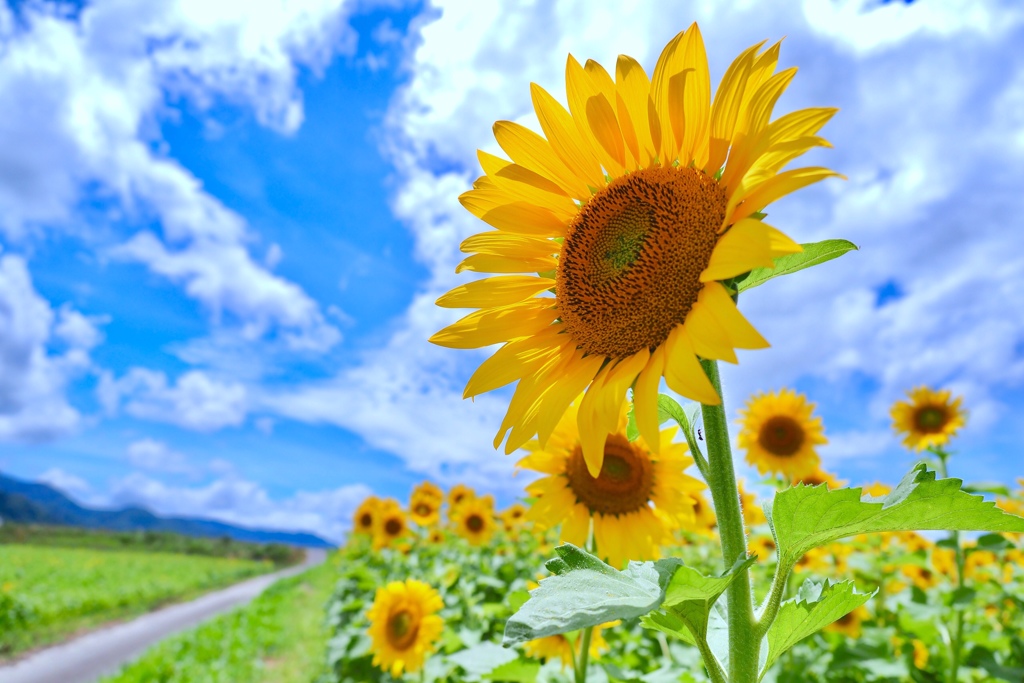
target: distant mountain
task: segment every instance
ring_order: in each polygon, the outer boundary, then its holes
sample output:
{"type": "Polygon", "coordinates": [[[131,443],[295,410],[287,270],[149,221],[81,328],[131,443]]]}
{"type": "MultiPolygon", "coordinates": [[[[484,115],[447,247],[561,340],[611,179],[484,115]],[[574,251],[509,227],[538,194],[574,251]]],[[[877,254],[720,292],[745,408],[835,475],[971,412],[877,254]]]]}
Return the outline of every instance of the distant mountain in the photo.
{"type": "Polygon", "coordinates": [[[22,481],[0,474],[0,519],[14,522],[105,529],[117,531],[151,531],[170,532],[192,536],[215,537],[227,536],[236,540],[258,543],[281,543],[306,547],[324,548],[335,547],[332,543],[314,534],[253,529],[210,520],[182,518],[160,517],[145,509],[133,507],[116,510],[101,510],[82,507],[59,491],[44,484],[22,481]]]}

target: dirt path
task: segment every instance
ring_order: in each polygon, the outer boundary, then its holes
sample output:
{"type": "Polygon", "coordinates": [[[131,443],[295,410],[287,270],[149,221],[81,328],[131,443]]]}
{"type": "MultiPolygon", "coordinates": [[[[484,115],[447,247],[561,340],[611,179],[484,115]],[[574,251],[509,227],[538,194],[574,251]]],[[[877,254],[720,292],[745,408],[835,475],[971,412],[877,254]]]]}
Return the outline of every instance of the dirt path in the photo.
{"type": "Polygon", "coordinates": [[[208,619],[248,603],[275,581],[304,571],[324,561],[327,556],[325,550],[307,550],[306,559],[302,564],[270,574],[257,577],[205,595],[189,602],[169,606],[117,625],[92,632],[70,641],[40,651],[24,659],[7,666],[0,666],[0,683],[92,683],[101,676],[113,673],[123,664],[139,656],[145,649],[171,635],[195,626],[208,619]]]}

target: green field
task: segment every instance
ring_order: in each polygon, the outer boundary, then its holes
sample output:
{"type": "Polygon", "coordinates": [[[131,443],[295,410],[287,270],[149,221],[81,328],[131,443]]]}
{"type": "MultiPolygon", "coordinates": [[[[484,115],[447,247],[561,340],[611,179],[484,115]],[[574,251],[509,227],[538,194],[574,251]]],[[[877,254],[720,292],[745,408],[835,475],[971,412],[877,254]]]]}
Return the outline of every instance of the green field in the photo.
{"type": "Polygon", "coordinates": [[[163,604],[191,597],[210,589],[227,585],[244,578],[272,570],[275,566],[271,562],[151,552],[115,552],[107,550],[19,545],[0,545],[0,657],[52,642],[73,632],[107,621],[143,613],[163,604]]]}
{"type": "Polygon", "coordinates": [[[327,633],[324,621],[324,605],[330,596],[337,577],[337,569],[329,561],[298,576],[277,582],[246,607],[217,618],[193,630],[161,642],[115,676],[103,679],[103,683],[309,683],[323,673],[327,633]]]}

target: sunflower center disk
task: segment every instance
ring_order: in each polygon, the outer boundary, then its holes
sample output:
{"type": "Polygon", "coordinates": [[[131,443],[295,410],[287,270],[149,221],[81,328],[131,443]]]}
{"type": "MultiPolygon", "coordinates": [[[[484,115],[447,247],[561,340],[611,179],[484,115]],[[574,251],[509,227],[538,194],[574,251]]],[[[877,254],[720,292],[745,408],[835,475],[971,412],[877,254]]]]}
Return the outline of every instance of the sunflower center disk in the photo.
{"type": "Polygon", "coordinates": [[[947,416],[946,412],[943,408],[932,406],[926,406],[917,411],[915,423],[921,432],[933,433],[941,431],[947,420],[947,416]]]}
{"type": "Polygon", "coordinates": [[[403,526],[399,520],[393,518],[386,521],[384,527],[386,533],[390,536],[395,536],[402,532],[403,526]]]}
{"type": "Polygon", "coordinates": [[[804,431],[797,421],[787,416],[774,416],[765,422],[761,428],[758,437],[759,445],[767,452],[780,457],[791,457],[799,451],[805,440],[804,431]]]}
{"type": "Polygon", "coordinates": [[[648,168],[617,178],[591,198],[570,224],[560,254],[555,288],[562,320],[573,339],[587,353],[622,359],[647,348],[652,350],[664,342],[675,325],[684,322],[701,289],[700,274],[708,266],[725,214],[727,199],[725,191],[711,176],[691,168],[648,168]]]}
{"type": "Polygon", "coordinates": [[[484,527],[484,521],[479,515],[470,515],[466,521],[466,527],[472,532],[476,533],[481,531],[484,527]]]}
{"type": "Polygon", "coordinates": [[[391,616],[388,625],[388,635],[392,645],[397,649],[407,649],[410,644],[415,640],[418,627],[417,621],[409,610],[402,610],[391,616]]]}
{"type": "Polygon", "coordinates": [[[615,515],[630,513],[648,505],[653,484],[653,470],[651,462],[646,452],[640,451],[622,435],[610,435],[606,441],[604,463],[598,478],[590,476],[583,456],[582,448],[578,446],[568,460],[566,472],[570,487],[578,500],[592,512],[615,515]]]}
{"type": "Polygon", "coordinates": [[[432,513],[432,509],[426,504],[421,503],[416,506],[416,514],[420,516],[427,516],[432,513]]]}
{"type": "Polygon", "coordinates": [[[367,528],[372,526],[372,516],[368,513],[364,513],[360,518],[360,525],[367,528]]]}

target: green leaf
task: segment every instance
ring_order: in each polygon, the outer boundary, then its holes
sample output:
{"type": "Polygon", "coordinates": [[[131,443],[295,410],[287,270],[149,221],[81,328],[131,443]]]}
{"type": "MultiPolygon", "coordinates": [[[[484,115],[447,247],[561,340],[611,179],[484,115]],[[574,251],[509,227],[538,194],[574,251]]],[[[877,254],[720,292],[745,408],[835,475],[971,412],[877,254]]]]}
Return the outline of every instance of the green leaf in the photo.
{"type": "Polygon", "coordinates": [[[706,639],[708,621],[712,606],[736,577],[754,562],[756,558],[750,557],[736,562],[728,571],[717,577],[706,577],[691,567],[681,566],[673,576],[666,589],[665,596],[661,607],[681,619],[693,634],[695,638],[706,639]]]}
{"type": "Polygon", "coordinates": [[[801,640],[812,635],[867,602],[875,593],[858,593],[851,581],[836,583],[808,580],[801,586],[796,598],[783,602],[776,618],[767,634],[767,658],[761,672],[761,678],[779,657],[801,640]]]}
{"type": "Polygon", "coordinates": [[[963,490],[970,493],[978,493],[976,494],[987,493],[1005,497],[1010,495],[1010,491],[1008,487],[1000,483],[988,482],[976,482],[976,483],[964,485],[963,490]]]}
{"type": "Polygon", "coordinates": [[[508,662],[496,668],[488,674],[481,677],[484,679],[504,683],[535,683],[541,667],[540,663],[530,660],[520,658],[508,662]]]}
{"type": "Polygon", "coordinates": [[[1004,512],[979,496],[973,496],[960,490],[961,479],[936,479],[934,472],[920,464],[910,471],[893,491],[878,502],[862,502],[859,489],[841,489],[830,491],[826,485],[810,486],[799,485],[776,494],[769,519],[777,542],[781,562],[790,566],[810,549],[827,544],[839,539],[864,533],[917,530],[1003,531],[1024,532],[1024,519],[1004,512]]]}
{"type": "Polygon", "coordinates": [[[448,657],[449,662],[459,666],[470,676],[481,676],[491,672],[499,667],[517,659],[517,653],[504,648],[496,643],[487,642],[482,643],[456,653],[448,657]]]}
{"type": "Polygon", "coordinates": [[[691,631],[680,617],[672,613],[658,610],[641,617],[640,622],[643,626],[650,629],[659,631],[679,639],[690,645],[696,646],[697,643],[691,631]]]}
{"type": "Polygon", "coordinates": [[[530,599],[507,621],[503,643],[506,647],[541,637],[569,632],[619,619],[635,618],[646,614],[659,606],[664,598],[666,586],[681,563],[677,560],[662,560],[655,562],[631,562],[625,571],[619,571],[572,544],[564,544],[554,548],[559,557],[545,564],[555,575],[544,580],[530,593],[530,599]]]}
{"type": "Polygon", "coordinates": [[[801,244],[803,251],[796,254],[788,254],[775,259],[773,268],[756,268],[749,273],[741,280],[736,281],[737,292],[742,292],[762,284],[773,278],[793,273],[834,259],[852,250],[858,250],[857,246],[847,240],[837,239],[830,239],[818,242],[801,244]]]}

